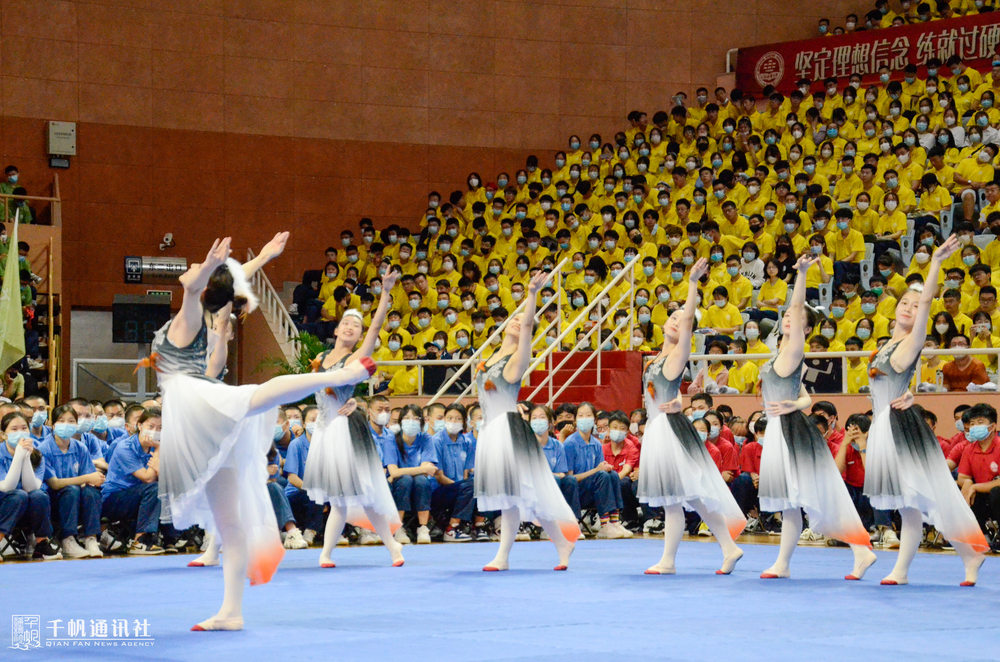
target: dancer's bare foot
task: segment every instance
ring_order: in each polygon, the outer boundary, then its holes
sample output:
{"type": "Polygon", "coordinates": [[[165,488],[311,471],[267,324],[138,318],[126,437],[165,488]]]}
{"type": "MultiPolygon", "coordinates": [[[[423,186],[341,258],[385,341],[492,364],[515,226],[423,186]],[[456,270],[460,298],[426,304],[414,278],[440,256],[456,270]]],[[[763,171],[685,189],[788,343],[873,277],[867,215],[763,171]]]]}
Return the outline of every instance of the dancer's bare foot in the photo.
{"type": "Polygon", "coordinates": [[[242,630],[244,626],[244,622],[242,617],[226,618],[221,618],[215,616],[192,627],[190,631],[237,631],[242,630]]]}
{"type": "Polygon", "coordinates": [[[496,558],[483,567],[483,572],[490,572],[505,571],[509,570],[509,563],[496,558]]]}
{"type": "Polygon", "coordinates": [[[966,564],[966,576],[965,581],[961,582],[959,586],[968,587],[975,586],[978,580],[978,576],[979,570],[985,560],[985,555],[981,554],[975,554],[966,564]]]}
{"type": "Polygon", "coordinates": [[[658,564],[647,569],[644,574],[651,575],[672,575],[676,573],[675,566],[671,565],[670,566],[658,564]]]}
{"type": "Polygon", "coordinates": [[[326,555],[321,555],[319,559],[319,567],[324,568],[335,568],[336,566],[334,562],[326,555]]]}
{"type": "Polygon", "coordinates": [[[392,567],[400,567],[404,565],[405,560],[402,554],[403,545],[390,538],[389,541],[385,542],[385,545],[390,553],[392,561],[392,567]]]}
{"type": "Polygon", "coordinates": [[[867,571],[877,560],[877,556],[869,550],[867,554],[860,559],[856,559],[854,567],[851,574],[845,576],[845,579],[853,581],[862,579],[867,571]]]}
{"type": "Polygon", "coordinates": [[[715,572],[719,575],[726,575],[731,574],[735,567],[737,562],[743,557],[743,551],[738,548],[731,555],[724,558],[724,561],[721,569],[715,572]]]}
{"type": "Polygon", "coordinates": [[[781,568],[776,565],[761,573],[760,579],[765,579],[790,578],[790,569],[786,567],[785,568],[781,568]]]}

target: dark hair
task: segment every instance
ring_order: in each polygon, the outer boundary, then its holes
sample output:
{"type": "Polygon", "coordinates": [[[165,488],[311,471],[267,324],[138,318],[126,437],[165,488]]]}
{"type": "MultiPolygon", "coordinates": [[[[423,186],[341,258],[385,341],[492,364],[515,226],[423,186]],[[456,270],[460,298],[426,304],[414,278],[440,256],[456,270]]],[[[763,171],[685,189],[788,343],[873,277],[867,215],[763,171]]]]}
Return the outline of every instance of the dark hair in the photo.
{"type": "MultiPolygon", "coordinates": [[[[6,432],[11,422],[16,418],[21,418],[30,429],[30,421],[18,410],[6,414],[0,421],[0,430],[6,432]]],[[[33,469],[37,469],[41,463],[42,459],[42,454],[37,448],[33,448],[30,454],[30,459],[33,469]]]]}
{"type": "Polygon", "coordinates": [[[852,426],[857,426],[863,433],[867,433],[869,431],[871,424],[871,419],[867,416],[863,414],[851,414],[845,423],[845,428],[852,426]]]}
{"type": "MultiPolygon", "coordinates": [[[[997,422],[997,410],[992,406],[985,403],[978,403],[969,408],[969,418],[985,418],[994,424],[997,422]]],[[[11,414],[9,414],[3,418],[3,428],[6,429],[7,418],[11,416],[11,414]]]]}
{"type": "Polygon", "coordinates": [[[160,407],[151,407],[143,411],[138,420],[136,424],[141,424],[151,419],[156,418],[162,418],[162,413],[160,407]]]}
{"type": "Polygon", "coordinates": [[[234,302],[234,314],[236,311],[234,285],[234,279],[227,264],[222,264],[213,272],[203,293],[203,303],[206,310],[214,314],[231,302],[234,302]]]}
{"type": "Polygon", "coordinates": [[[445,415],[450,412],[455,411],[459,412],[462,417],[463,426],[465,425],[467,418],[467,412],[465,406],[459,403],[455,403],[450,405],[445,408],[445,415]]]}
{"type": "Polygon", "coordinates": [[[692,405],[697,401],[704,401],[710,409],[714,406],[714,401],[711,395],[707,393],[696,393],[691,397],[691,401],[692,405]]]}
{"type": "Polygon", "coordinates": [[[68,413],[72,414],[75,421],[78,420],[78,416],[71,404],[67,403],[58,406],[53,410],[51,418],[53,425],[65,414],[68,413]]]}
{"type": "Polygon", "coordinates": [[[827,401],[819,401],[814,403],[811,409],[811,413],[816,414],[814,413],[820,412],[832,417],[837,417],[838,413],[834,403],[827,401]]]}
{"type": "Polygon", "coordinates": [[[821,429],[824,433],[828,432],[830,428],[829,424],[826,418],[816,414],[814,414],[808,417],[810,422],[821,429]]]}
{"type": "MultiPolygon", "coordinates": [[[[425,422],[423,411],[419,405],[412,404],[402,406],[398,419],[401,422],[406,415],[412,413],[417,417],[422,427],[425,422]]],[[[401,430],[395,434],[395,441],[399,455],[400,463],[405,456],[405,445],[403,439],[403,434],[401,430]]]]}

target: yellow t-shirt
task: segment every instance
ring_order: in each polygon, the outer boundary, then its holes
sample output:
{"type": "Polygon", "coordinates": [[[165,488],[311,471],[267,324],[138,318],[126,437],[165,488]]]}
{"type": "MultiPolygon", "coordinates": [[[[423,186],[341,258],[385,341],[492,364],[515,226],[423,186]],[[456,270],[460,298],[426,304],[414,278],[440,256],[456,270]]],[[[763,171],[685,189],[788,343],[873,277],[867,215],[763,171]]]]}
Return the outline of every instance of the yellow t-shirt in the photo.
{"type": "Polygon", "coordinates": [[[407,368],[400,370],[395,373],[390,381],[388,388],[390,394],[395,396],[402,395],[412,395],[417,393],[418,381],[418,372],[419,368],[415,366],[412,368],[407,368]]]}

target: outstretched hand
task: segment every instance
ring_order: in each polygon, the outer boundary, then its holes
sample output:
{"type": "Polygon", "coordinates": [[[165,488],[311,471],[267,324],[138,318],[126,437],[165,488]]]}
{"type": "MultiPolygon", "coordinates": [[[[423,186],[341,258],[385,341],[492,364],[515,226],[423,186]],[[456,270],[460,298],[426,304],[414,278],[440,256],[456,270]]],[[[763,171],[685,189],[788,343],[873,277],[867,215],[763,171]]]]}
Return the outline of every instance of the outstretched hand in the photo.
{"type": "Polygon", "coordinates": [[[543,271],[534,276],[529,283],[529,292],[533,295],[535,295],[544,287],[551,277],[551,274],[543,271]]]}
{"type": "Polygon", "coordinates": [[[383,288],[383,292],[391,292],[391,291],[399,280],[401,272],[390,269],[382,278],[383,288]]]}
{"type": "Polygon", "coordinates": [[[705,258],[700,258],[691,268],[689,279],[692,282],[697,282],[709,271],[708,262],[705,258]]]}
{"type": "Polygon", "coordinates": [[[669,414],[673,414],[680,413],[683,409],[683,404],[681,398],[679,397],[670,401],[663,403],[658,406],[659,411],[669,414]]]}
{"type": "Polygon", "coordinates": [[[814,256],[810,253],[803,253],[798,259],[795,265],[796,270],[802,273],[807,271],[811,266],[819,261],[818,257],[814,256]]]}
{"type": "Polygon", "coordinates": [[[290,233],[286,231],[277,233],[272,240],[261,249],[260,256],[269,261],[279,256],[284,250],[288,240],[290,233]]]}
{"type": "Polygon", "coordinates": [[[764,409],[767,414],[772,417],[776,417],[781,415],[793,413],[798,410],[796,401],[790,400],[782,400],[784,401],[766,403],[764,409]]]}
{"type": "Polygon", "coordinates": [[[179,281],[186,288],[194,286],[204,287],[212,273],[227,260],[231,252],[231,238],[227,237],[223,239],[216,239],[202,263],[198,264],[192,264],[186,272],[180,276],[179,281]]]}
{"type": "Polygon", "coordinates": [[[890,404],[893,409],[902,410],[909,409],[914,403],[914,395],[908,391],[901,396],[893,400],[890,404]]]}
{"type": "Polygon", "coordinates": [[[946,239],[934,252],[932,259],[942,262],[962,247],[958,239],[957,235],[953,234],[946,239]]]}

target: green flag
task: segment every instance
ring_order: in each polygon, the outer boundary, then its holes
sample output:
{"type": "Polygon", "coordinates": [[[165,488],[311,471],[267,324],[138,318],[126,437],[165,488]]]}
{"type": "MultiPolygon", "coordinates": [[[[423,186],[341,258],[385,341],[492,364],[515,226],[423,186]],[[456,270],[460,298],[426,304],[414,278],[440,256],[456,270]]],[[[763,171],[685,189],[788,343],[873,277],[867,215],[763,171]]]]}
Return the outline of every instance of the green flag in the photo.
{"type": "Polygon", "coordinates": [[[16,212],[12,231],[8,244],[9,250],[4,271],[2,289],[0,293],[0,373],[4,372],[12,365],[25,356],[24,333],[20,286],[19,261],[17,252],[18,240],[18,221],[19,213],[16,212]],[[14,255],[9,255],[11,249],[14,255]]]}

